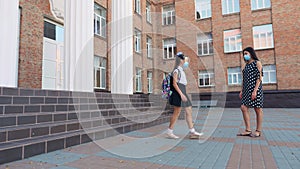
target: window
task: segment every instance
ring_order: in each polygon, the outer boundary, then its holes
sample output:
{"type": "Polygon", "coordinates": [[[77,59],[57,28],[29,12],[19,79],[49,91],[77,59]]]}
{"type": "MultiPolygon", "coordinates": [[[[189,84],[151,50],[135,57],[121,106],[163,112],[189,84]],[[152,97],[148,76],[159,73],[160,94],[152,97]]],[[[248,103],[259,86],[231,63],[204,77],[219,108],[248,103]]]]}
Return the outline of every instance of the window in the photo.
{"type": "Polygon", "coordinates": [[[274,65],[266,65],[268,66],[263,66],[263,79],[262,83],[265,84],[271,83],[275,83],[277,82],[276,75],[276,66],[274,65]]]}
{"type": "Polygon", "coordinates": [[[208,34],[199,34],[197,38],[198,50],[198,55],[200,56],[205,55],[209,55],[213,54],[213,50],[212,35],[211,33],[206,33],[208,34]]]}
{"type": "Polygon", "coordinates": [[[50,21],[44,20],[44,37],[54,40],[58,42],[64,42],[64,30],[63,26],[61,26],[50,21]]]}
{"type": "Polygon", "coordinates": [[[222,0],[222,11],[223,15],[226,14],[228,14],[240,12],[239,1],[240,0],[222,0]]]}
{"type": "Polygon", "coordinates": [[[44,89],[59,90],[64,88],[64,73],[65,67],[64,44],[64,27],[60,25],[59,24],[48,20],[44,20],[44,29],[43,48],[42,71],[42,89],[44,89]]]}
{"type": "Polygon", "coordinates": [[[147,56],[148,58],[152,58],[152,38],[148,36],[147,37],[147,43],[146,41],[147,49],[147,56]]]}
{"type": "Polygon", "coordinates": [[[136,78],[135,76],[136,84],[136,92],[142,92],[142,72],[140,68],[136,68],[136,78]]]}
{"type": "Polygon", "coordinates": [[[242,47],[241,30],[239,29],[234,29],[236,30],[232,30],[224,31],[224,52],[226,53],[233,52],[242,51],[242,47]]]}
{"type": "Polygon", "coordinates": [[[175,11],[174,6],[169,6],[167,7],[163,7],[162,18],[162,24],[164,25],[168,25],[175,24],[175,11]]]}
{"type": "Polygon", "coordinates": [[[148,71],[147,74],[148,88],[148,93],[152,93],[153,89],[153,85],[152,78],[153,75],[151,71],[148,71]]]}
{"type": "Polygon", "coordinates": [[[251,9],[254,10],[266,8],[270,8],[271,6],[270,0],[251,0],[251,9]]]}
{"type": "Polygon", "coordinates": [[[257,26],[253,27],[253,32],[254,48],[256,49],[260,49],[273,48],[274,46],[273,39],[273,35],[272,24],[268,24],[268,25],[257,26]]]}
{"type": "Polygon", "coordinates": [[[167,38],[169,39],[165,39],[163,40],[164,54],[164,59],[170,59],[174,58],[177,50],[176,47],[176,43],[175,38],[167,38]]]}
{"type": "Polygon", "coordinates": [[[106,37],[106,10],[102,7],[96,4],[94,6],[94,34],[104,37],[106,37]]]}
{"type": "Polygon", "coordinates": [[[140,53],[141,51],[141,32],[140,31],[136,29],[135,32],[134,37],[135,35],[135,52],[136,52],[140,53]]]}
{"type": "Polygon", "coordinates": [[[105,89],[106,87],[106,62],[107,62],[105,58],[97,56],[95,56],[94,59],[94,88],[101,89],[105,89]]]}
{"type": "Polygon", "coordinates": [[[150,24],[151,22],[151,6],[150,2],[147,1],[146,6],[146,19],[150,24]]]}
{"type": "Polygon", "coordinates": [[[202,19],[211,17],[211,0],[195,0],[195,7],[196,15],[196,19],[202,19]]]}
{"type": "Polygon", "coordinates": [[[210,71],[199,71],[198,78],[199,83],[199,87],[215,86],[214,85],[214,73],[210,71]]]}
{"type": "Polygon", "coordinates": [[[237,67],[233,68],[228,68],[228,84],[230,85],[234,85],[241,84],[242,80],[241,73],[241,69],[240,67],[237,67]]]}
{"type": "Polygon", "coordinates": [[[139,14],[141,14],[141,1],[139,0],[135,0],[135,12],[139,14]]]}

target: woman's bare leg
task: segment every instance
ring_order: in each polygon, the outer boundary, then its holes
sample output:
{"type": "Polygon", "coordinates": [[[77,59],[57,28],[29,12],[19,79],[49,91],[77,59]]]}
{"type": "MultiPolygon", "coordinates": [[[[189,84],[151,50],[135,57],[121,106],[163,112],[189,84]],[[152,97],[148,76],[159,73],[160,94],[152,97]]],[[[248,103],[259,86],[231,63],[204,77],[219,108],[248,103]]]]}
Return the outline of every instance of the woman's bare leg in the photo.
{"type": "Polygon", "coordinates": [[[245,125],[245,130],[247,131],[251,131],[250,122],[250,117],[249,108],[247,106],[243,105],[241,105],[241,110],[243,114],[243,117],[245,125]]]}
{"type": "Polygon", "coordinates": [[[175,124],[178,118],[181,111],[181,107],[174,106],[174,111],[172,117],[170,119],[169,129],[172,129],[173,130],[175,124]]]}
{"type": "MultiPolygon", "coordinates": [[[[262,127],[263,117],[263,113],[262,108],[254,108],[254,109],[256,113],[256,121],[257,125],[256,130],[261,131],[262,131],[262,127]]],[[[261,133],[257,132],[256,131],[256,135],[258,135],[261,133]]]]}
{"type": "Polygon", "coordinates": [[[191,105],[190,107],[186,107],[185,109],[186,113],[186,121],[189,128],[190,129],[192,129],[194,126],[192,118],[192,110],[191,105]]]}

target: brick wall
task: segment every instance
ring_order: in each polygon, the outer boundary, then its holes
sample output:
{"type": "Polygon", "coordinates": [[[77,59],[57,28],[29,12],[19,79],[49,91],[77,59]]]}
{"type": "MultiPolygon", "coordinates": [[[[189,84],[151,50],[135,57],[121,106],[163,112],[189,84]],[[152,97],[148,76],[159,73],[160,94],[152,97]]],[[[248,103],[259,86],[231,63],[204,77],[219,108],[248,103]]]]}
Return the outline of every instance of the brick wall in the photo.
{"type": "MultiPolygon", "coordinates": [[[[250,0],[240,1],[240,13],[226,15],[222,15],[222,5],[220,0],[212,0],[212,18],[197,20],[195,18],[195,1],[169,0],[162,1],[150,1],[152,5],[152,11],[158,15],[152,16],[152,24],[147,23],[145,13],[146,1],[141,1],[141,6],[142,16],[134,14],[134,26],[142,31],[142,53],[138,54],[134,52],[134,75],[136,66],[145,70],[142,75],[143,81],[143,92],[147,94],[147,70],[152,69],[156,69],[153,73],[153,88],[159,92],[162,73],[171,71],[174,65],[174,59],[166,60],[163,59],[162,40],[167,37],[176,37],[177,41],[177,51],[183,51],[190,59],[190,69],[187,73],[191,82],[188,88],[189,92],[211,92],[234,91],[240,90],[240,86],[227,86],[227,67],[242,67],[245,65],[240,52],[224,54],[223,31],[238,28],[242,30],[243,48],[249,46],[253,46],[252,33],[252,27],[258,25],[273,23],[274,45],[274,49],[262,50],[257,51],[257,55],[264,65],[275,64],[277,69],[277,84],[268,85],[264,85],[264,89],[271,90],[300,89],[300,70],[299,66],[300,62],[300,58],[298,55],[300,51],[298,47],[300,34],[296,25],[299,25],[299,13],[295,7],[300,5],[298,1],[271,1],[272,5],[270,9],[251,11],[251,5],[250,0]],[[199,32],[212,32],[214,48],[214,55],[202,57],[197,56],[197,50],[196,37],[199,32]],[[163,5],[175,4],[176,16],[177,16],[176,25],[162,26],[161,19],[161,12],[163,5]],[[215,71],[215,87],[198,88],[198,71],[207,69],[215,71]],[[146,53],[146,39],[147,35],[152,36],[153,44],[153,59],[148,59],[146,53]]],[[[48,0],[20,0],[20,6],[22,10],[21,23],[20,50],[18,87],[27,88],[42,88],[42,79],[43,36],[43,23],[44,17],[55,21],[50,11],[50,5],[48,0]]],[[[95,2],[107,9],[107,38],[102,38],[95,36],[95,54],[100,56],[107,57],[107,88],[110,92],[111,67],[110,58],[110,34],[111,8],[111,0],[95,0],[95,2]]]]}
{"type": "Polygon", "coordinates": [[[20,41],[19,67],[19,71],[18,76],[19,76],[18,83],[18,87],[27,88],[42,88],[42,69],[43,47],[44,25],[44,18],[48,18],[54,20],[55,20],[50,11],[50,5],[48,0],[20,0],[20,7],[22,10],[21,20],[20,41]]]}
{"type": "Polygon", "coordinates": [[[299,69],[300,58],[296,55],[300,53],[298,48],[300,32],[297,29],[296,25],[299,25],[299,19],[300,15],[295,6],[299,6],[300,2],[296,1],[271,1],[272,5],[270,9],[251,11],[251,0],[240,1],[240,12],[226,15],[222,15],[222,6],[221,1],[215,0],[212,1],[212,17],[207,19],[195,20],[195,1],[184,1],[178,0],[175,2],[176,8],[176,16],[184,20],[182,23],[176,22],[177,26],[176,37],[180,39],[189,39],[178,43],[178,50],[183,51],[191,58],[190,66],[193,78],[198,78],[198,71],[207,69],[215,71],[215,86],[207,88],[199,88],[194,85],[189,86],[190,92],[214,92],[237,91],[241,89],[241,85],[229,86],[227,80],[227,67],[245,67],[241,52],[237,52],[224,54],[223,30],[241,29],[242,33],[242,48],[253,46],[252,28],[255,26],[273,23],[274,44],[274,48],[256,51],[259,58],[263,65],[275,64],[277,69],[277,84],[272,84],[264,85],[264,90],[275,90],[300,89],[300,67],[299,69]],[[214,56],[199,57],[195,51],[196,36],[191,29],[194,25],[203,32],[212,32],[214,49],[214,56]],[[181,24],[186,21],[188,29],[184,29],[181,24]]]}
{"type": "Polygon", "coordinates": [[[295,0],[291,1],[284,0],[278,1],[272,0],[272,17],[274,33],[276,62],[277,74],[278,90],[289,89],[300,89],[300,56],[299,58],[300,50],[299,46],[300,38],[300,30],[299,32],[300,19],[299,21],[300,15],[299,10],[300,2],[295,0]]]}

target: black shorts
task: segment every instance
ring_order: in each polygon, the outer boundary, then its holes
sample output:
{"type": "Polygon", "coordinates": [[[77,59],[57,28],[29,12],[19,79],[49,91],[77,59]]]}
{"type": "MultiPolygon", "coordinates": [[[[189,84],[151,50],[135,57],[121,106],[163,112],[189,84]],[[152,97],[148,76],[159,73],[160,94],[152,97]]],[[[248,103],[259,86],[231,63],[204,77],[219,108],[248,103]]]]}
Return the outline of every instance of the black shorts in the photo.
{"type": "Polygon", "coordinates": [[[172,94],[169,99],[169,103],[174,106],[181,107],[188,107],[192,106],[191,102],[189,98],[186,93],[186,86],[182,84],[178,83],[177,84],[183,94],[186,96],[187,100],[188,101],[184,102],[182,101],[180,96],[178,92],[173,88],[170,90],[172,90],[172,94]]]}

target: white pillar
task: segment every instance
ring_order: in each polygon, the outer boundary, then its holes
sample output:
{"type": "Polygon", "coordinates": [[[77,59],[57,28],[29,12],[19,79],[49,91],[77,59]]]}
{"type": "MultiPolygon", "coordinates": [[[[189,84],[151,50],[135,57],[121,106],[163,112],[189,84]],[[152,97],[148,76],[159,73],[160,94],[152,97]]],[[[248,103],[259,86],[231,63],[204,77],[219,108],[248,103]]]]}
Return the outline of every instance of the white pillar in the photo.
{"type": "Polygon", "coordinates": [[[65,36],[65,83],[66,90],[75,91],[80,91],[93,92],[93,73],[94,43],[93,25],[94,11],[94,0],[65,0],[65,12],[64,16],[65,36]]]}
{"type": "Polygon", "coordinates": [[[133,4],[132,0],[112,0],[112,11],[111,34],[111,92],[119,94],[133,94],[133,34],[133,4]]]}
{"type": "Polygon", "coordinates": [[[0,0],[0,24],[1,22],[0,31],[0,86],[11,87],[17,87],[18,83],[18,53],[19,43],[18,39],[19,31],[19,0],[0,0]]]}

